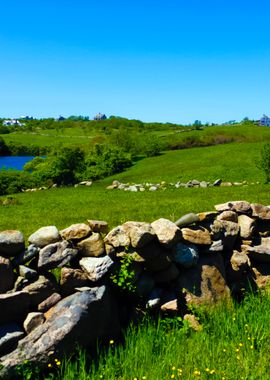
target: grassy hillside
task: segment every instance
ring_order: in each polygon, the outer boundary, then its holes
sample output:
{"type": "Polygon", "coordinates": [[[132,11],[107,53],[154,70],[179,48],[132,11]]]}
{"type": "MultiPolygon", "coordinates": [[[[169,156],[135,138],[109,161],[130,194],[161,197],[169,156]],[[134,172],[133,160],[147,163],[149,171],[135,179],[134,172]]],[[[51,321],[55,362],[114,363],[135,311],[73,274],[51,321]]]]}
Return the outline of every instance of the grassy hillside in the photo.
{"type": "Polygon", "coordinates": [[[249,201],[266,204],[270,204],[269,185],[263,185],[264,177],[262,172],[256,168],[254,161],[259,154],[262,143],[246,144],[238,144],[234,143],[202,148],[195,148],[187,150],[169,151],[158,157],[144,159],[139,161],[131,168],[121,174],[95,182],[91,188],[62,188],[33,193],[24,193],[14,195],[19,204],[1,207],[0,229],[14,228],[20,229],[28,235],[40,226],[54,224],[61,229],[72,223],[84,221],[88,218],[101,219],[108,221],[111,227],[129,220],[151,221],[160,217],[164,217],[174,220],[185,213],[211,210],[215,204],[230,200],[245,199],[249,201]],[[226,181],[237,181],[246,180],[251,183],[259,181],[259,185],[255,184],[244,187],[192,188],[169,189],[165,191],[133,193],[117,190],[106,190],[106,186],[115,179],[125,182],[157,182],[163,180],[170,182],[181,180],[186,181],[193,178],[201,180],[213,181],[219,177],[226,181]]]}

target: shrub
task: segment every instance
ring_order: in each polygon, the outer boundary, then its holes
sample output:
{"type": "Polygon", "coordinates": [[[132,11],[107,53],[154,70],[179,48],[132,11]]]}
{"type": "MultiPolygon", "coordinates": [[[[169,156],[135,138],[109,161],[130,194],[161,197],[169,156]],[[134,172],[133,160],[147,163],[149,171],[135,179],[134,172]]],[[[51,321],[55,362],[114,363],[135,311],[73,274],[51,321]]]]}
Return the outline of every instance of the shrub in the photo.
{"type": "Polygon", "coordinates": [[[269,183],[270,181],[270,144],[268,143],[269,144],[265,144],[261,150],[260,154],[260,158],[257,160],[256,165],[258,168],[264,171],[266,178],[266,183],[269,183]]]}

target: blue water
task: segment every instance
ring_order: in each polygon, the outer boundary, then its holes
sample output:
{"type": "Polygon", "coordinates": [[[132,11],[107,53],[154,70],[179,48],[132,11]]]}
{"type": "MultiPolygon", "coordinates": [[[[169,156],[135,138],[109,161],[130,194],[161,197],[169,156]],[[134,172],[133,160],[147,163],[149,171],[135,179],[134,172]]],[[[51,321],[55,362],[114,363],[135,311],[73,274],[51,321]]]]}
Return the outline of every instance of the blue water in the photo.
{"type": "Polygon", "coordinates": [[[22,170],[25,163],[26,163],[34,158],[34,156],[2,156],[4,157],[0,157],[0,170],[7,169],[11,169],[22,170]]]}

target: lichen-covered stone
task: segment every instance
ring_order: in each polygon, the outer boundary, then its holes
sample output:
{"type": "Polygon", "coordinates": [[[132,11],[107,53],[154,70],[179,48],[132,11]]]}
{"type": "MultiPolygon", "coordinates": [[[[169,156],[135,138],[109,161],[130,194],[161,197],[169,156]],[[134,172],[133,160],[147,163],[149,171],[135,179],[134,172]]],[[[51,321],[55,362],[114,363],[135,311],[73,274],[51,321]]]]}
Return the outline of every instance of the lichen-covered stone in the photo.
{"type": "Polygon", "coordinates": [[[160,243],[165,246],[169,248],[170,248],[181,240],[181,233],[180,229],[176,226],[176,224],[167,219],[161,218],[152,223],[151,225],[160,243]]]}
{"type": "Polygon", "coordinates": [[[78,224],[73,224],[65,229],[61,230],[60,233],[61,237],[66,240],[78,240],[87,238],[90,234],[91,233],[91,229],[89,225],[84,223],[76,223],[78,224]]]}
{"type": "Polygon", "coordinates": [[[105,245],[103,240],[99,233],[94,233],[89,237],[81,241],[77,244],[78,249],[79,248],[80,252],[83,257],[95,257],[102,256],[105,252],[105,245]]]}

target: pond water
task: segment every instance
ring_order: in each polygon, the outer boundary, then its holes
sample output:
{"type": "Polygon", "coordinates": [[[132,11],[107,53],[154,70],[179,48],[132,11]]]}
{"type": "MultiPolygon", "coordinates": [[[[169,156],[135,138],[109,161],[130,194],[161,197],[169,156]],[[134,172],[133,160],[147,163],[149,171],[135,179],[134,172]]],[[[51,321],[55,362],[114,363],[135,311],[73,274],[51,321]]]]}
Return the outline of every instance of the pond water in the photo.
{"type": "Polygon", "coordinates": [[[4,157],[0,157],[0,170],[7,169],[11,169],[22,170],[25,163],[26,163],[34,158],[34,156],[2,156],[4,157]]]}

